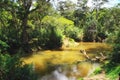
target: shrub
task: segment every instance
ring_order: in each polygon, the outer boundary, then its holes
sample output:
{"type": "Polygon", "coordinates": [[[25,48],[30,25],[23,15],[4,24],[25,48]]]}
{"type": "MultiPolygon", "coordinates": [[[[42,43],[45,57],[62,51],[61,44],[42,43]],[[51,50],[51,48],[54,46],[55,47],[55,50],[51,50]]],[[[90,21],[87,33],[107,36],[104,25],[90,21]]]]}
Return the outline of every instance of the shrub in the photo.
{"type": "Polygon", "coordinates": [[[68,28],[67,26],[65,30],[64,31],[64,35],[65,35],[70,38],[74,39],[76,41],[81,41],[81,35],[83,34],[81,29],[81,32],[80,29],[78,27],[70,26],[68,28]]]}
{"type": "Polygon", "coordinates": [[[120,65],[118,64],[112,63],[110,62],[108,63],[103,66],[106,72],[107,77],[108,77],[112,80],[117,80],[118,77],[120,72],[120,65]]]}
{"type": "Polygon", "coordinates": [[[120,32],[119,32],[116,39],[114,43],[115,43],[113,47],[113,51],[112,55],[111,59],[112,57],[111,61],[116,63],[120,63],[120,32]]]}
{"type": "Polygon", "coordinates": [[[5,55],[1,54],[0,55],[0,80],[37,80],[37,77],[32,68],[32,65],[28,65],[24,64],[23,63],[18,56],[11,57],[10,55],[6,54],[5,55]]]}
{"type": "Polygon", "coordinates": [[[50,16],[45,16],[42,21],[44,25],[45,24],[48,24],[54,26],[62,32],[62,34],[66,36],[75,40],[76,41],[80,41],[81,39],[82,29],[81,32],[79,28],[74,26],[74,22],[70,20],[63,17],[57,16],[58,17],[50,16]]]}
{"type": "Polygon", "coordinates": [[[62,45],[62,39],[63,35],[60,29],[57,29],[57,27],[50,25],[48,25],[44,24],[39,30],[35,30],[32,35],[32,38],[37,39],[35,40],[34,41],[33,45],[38,46],[39,46],[44,49],[57,49],[61,47],[62,45]]]}
{"type": "Polygon", "coordinates": [[[109,72],[108,74],[107,72],[107,76],[112,80],[117,80],[118,77],[120,73],[120,65],[117,66],[112,68],[111,69],[109,72]]]}
{"type": "Polygon", "coordinates": [[[113,32],[113,33],[106,34],[108,35],[107,40],[106,38],[107,43],[114,43],[117,37],[116,35],[118,34],[116,33],[113,32]]]}
{"type": "Polygon", "coordinates": [[[59,30],[55,27],[53,26],[54,27],[50,26],[48,27],[51,27],[47,29],[49,29],[48,32],[48,40],[46,40],[46,42],[45,47],[49,49],[55,49],[56,48],[57,49],[61,47],[62,45],[62,35],[59,30]]]}
{"type": "MultiPolygon", "coordinates": [[[[1,39],[0,44],[2,40],[2,44],[7,44],[6,45],[5,51],[7,51],[11,54],[15,54],[19,51],[18,50],[21,46],[20,32],[18,32],[18,31],[14,26],[10,25],[6,27],[3,27],[0,31],[0,41],[1,39]],[[9,47],[6,46],[9,45],[9,47]],[[12,27],[11,28],[11,26],[12,26],[12,27]],[[5,43],[3,43],[3,42],[4,42],[5,43]]],[[[13,24],[13,23],[9,23],[12,24],[13,24]]],[[[16,24],[14,24],[14,25],[15,25],[16,24]]],[[[4,51],[3,50],[3,52],[4,52],[4,51]]]]}
{"type": "Polygon", "coordinates": [[[116,38],[115,37],[114,42],[113,49],[110,62],[104,66],[105,69],[107,73],[107,76],[112,80],[117,80],[115,79],[119,76],[120,70],[120,32],[118,32],[116,38]]]}
{"type": "Polygon", "coordinates": [[[0,41],[0,53],[6,51],[8,49],[9,45],[5,42],[4,43],[1,39],[0,41]]]}

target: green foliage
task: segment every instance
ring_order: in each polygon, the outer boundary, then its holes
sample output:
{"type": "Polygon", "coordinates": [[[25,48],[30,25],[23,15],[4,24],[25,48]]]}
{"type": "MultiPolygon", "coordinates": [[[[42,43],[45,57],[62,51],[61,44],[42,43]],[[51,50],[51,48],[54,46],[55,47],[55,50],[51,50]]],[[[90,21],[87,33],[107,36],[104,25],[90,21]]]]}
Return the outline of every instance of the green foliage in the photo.
{"type": "Polygon", "coordinates": [[[47,24],[49,24],[55,26],[63,31],[64,31],[65,28],[70,26],[74,26],[74,22],[63,17],[57,15],[56,17],[52,16],[46,16],[42,19],[42,23],[47,24]]]}
{"type": "Polygon", "coordinates": [[[51,16],[47,16],[43,18],[42,22],[46,24],[49,24],[54,26],[58,29],[61,30],[62,34],[75,40],[76,41],[80,41],[81,40],[80,37],[81,37],[83,33],[82,34],[82,29],[78,29],[80,28],[74,26],[74,22],[65,18],[58,16],[55,17],[51,16]]]}
{"type": "Polygon", "coordinates": [[[115,80],[119,77],[120,69],[120,65],[119,64],[108,62],[110,63],[105,64],[104,67],[103,67],[106,72],[107,78],[108,76],[111,80],[115,80]]]}
{"type": "MultiPolygon", "coordinates": [[[[31,35],[29,35],[33,30],[34,29],[36,28],[36,25],[34,24],[36,20],[38,21],[39,20],[44,16],[48,14],[47,12],[50,7],[51,9],[51,3],[50,5],[49,1],[43,0],[38,0],[34,1],[34,2],[30,0],[23,1],[15,0],[17,1],[7,0],[6,1],[2,0],[3,1],[0,1],[1,8],[0,9],[0,18],[1,16],[0,21],[0,39],[5,42],[10,46],[8,51],[13,54],[15,54],[20,50],[18,49],[22,48],[23,52],[29,53],[31,50],[30,44],[29,43],[30,39],[29,36],[31,35]],[[39,19],[34,19],[36,14],[40,14],[36,16],[38,17],[36,18],[40,18],[39,19]]],[[[39,25],[41,24],[39,23],[38,23],[39,25]]]]}
{"type": "Polygon", "coordinates": [[[87,17],[87,13],[85,13],[85,12],[78,9],[79,10],[75,10],[74,13],[75,20],[74,18],[75,27],[76,26],[80,28],[83,28],[85,25],[87,17]]]}
{"type": "Polygon", "coordinates": [[[46,33],[43,34],[43,36],[47,36],[45,41],[46,41],[44,47],[46,47],[47,49],[55,49],[55,48],[57,49],[60,48],[62,46],[62,34],[60,34],[60,31],[59,31],[54,26],[48,26],[48,28],[47,28],[48,30],[46,31],[46,33]],[[46,34],[46,33],[48,33],[46,34]],[[49,27],[50,27],[50,28],[49,27]],[[48,32],[47,32],[48,31],[48,32]]]}
{"type": "Polygon", "coordinates": [[[80,40],[81,42],[81,38],[83,35],[82,29],[77,28],[79,27],[70,26],[68,27],[66,27],[64,33],[66,36],[67,37],[74,39],[74,40],[79,42],[80,40]],[[80,30],[81,30],[81,31],[80,32],[80,30]]]}
{"type": "Polygon", "coordinates": [[[10,55],[6,54],[2,55],[4,54],[0,54],[0,80],[37,80],[37,77],[33,70],[33,69],[32,65],[28,65],[24,64],[23,63],[18,56],[11,57],[10,55]]]}
{"type": "Polygon", "coordinates": [[[91,42],[95,41],[97,33],[97,22],[94,20],[90,20],[92,21],[87,22],[85,26],[84,31],[83,41],[87,42],[91,42]]]}
{"type": "Polygon", "coordinates": [[[58,4],[56,8],[57,8],[58,11],[59,9],[60,14],[66,18],[72,20],[74,19],[73,15],[74,9],[75,11],[76,4],[69,0],[65,1],[60,1],[56,4],[58,4]]]}
{"type": "Polygon", "coordinates": [[[95,75],[101,73],[102,72],[102,68],[100,67],[99,67],[95,69],[94,73],[95,75]]]}
{"type": "Polygon", "coordinates": [[[119,41],[120,37],[120,32],[118,32],[116,38],[114,40],[113,50],[111,55],[111,59],[109,63],[105,64],[105,66],[104,67],[107,73],[107,75],[111,80],[115,80],[119,75],[120,71],[120,64],[119,66],[120,62],[120,39],[119,41]]]}
{"type": "Polygon", "coordinates": [[[36,38],[35,44],[38,46],[39,46],[44,49],[57,49],[61,47],[62,45],[62,40],[63,36],[61,31],[54,26],[50,25],[43,25],[43,27],[38,30],[35,30],[33,33],[32,37],[36,37],[34,39],[36,38]]]}
{"type": "Polygon", "coordinates": [[[107,43],[114,43],[117,37],[117,35],[116,37],[117,33],[110,33],[109,32],[108,37],[106,40],[107,43]]]}
{"type": "MultiPolygon", "coordinates": [[[[59,5],[57,7],[59,11],[59,13],[53,8],[52,7],[50,3],[50,0],[36,0],[35,2],[31,2],[30,0],[23,1],[19,1],[5,0],[7,1],[1,0],[3,1],[0,1],[0,40],[4,42],[8,45],[9,45],[9,48],[5,48],[11,53],[16,53],[20,50],[19,49],[23,50],[23,52],[30,52],[32,47],[36,48],[40,47],[43,48],[47,48],[51,49],[56,47],[57,48],[61,46],[62,45],[62,41],[61,36],[65,36],[74,39],[75,41],[79,41],[83,39],[84,37],[84,41],[102,41],[102,39],[104,39],[108,38],[107,41],[112,42],[116,36],[115,34],[119,31],[120,25],[119,27],[120,15],[120,8],[118,7],[114,7],[110,9],[106,8],[100,9],[99,7],[97,11],[97,6],[95,6],[94,10],[91,11],[86,5],[87,4],[87,0],[80,1],[79,0],[77,5],[73,3],[70,2],[72,1],[60,1],[59,5]],[[94,28],[97,32],[90,32],[90,28],[94,28]],[[47,27],[49,26],[53,26],[56,28],[47,27]],[[53,42],[54,40],[56,45],[55,46],[53,42]],[[53,45],[55,47],[50,47],[53,45]],[[108,35],[108,37],[104,36],[108,35]],[[52,36],[57,36],[55,37],[52,36]]],[[[99,3],[97,4],[101,6],[99,3]]]]}
{"type": "Polygon", "coordinates": [[[4,43],[1,39],[0,41],[0,53],[6,51],[8,51],[6,50],[10,47],[9,46],[5,41],[4,43]]]}
{"type": "Polygon", "coordinates": [[[1,28],[0,31],[0,39],[6,43],[8,45],[10,45],[8,46],[10,47],[5,50],[13,54],[17,52],[17,51],[14,50],[18,50],[21,45],[21,41],[20,38],[21,32],[19,30],[19,25],[15,24],[17,23],[12,22],[12,20],[9,20],[8,24],[9,22],[9,25],[7,25],[1,28]],[[16,27],[17,27],[17,28],[16,29],[16,27]],[[18,33],[18,31],[19,31],[19,32],[18,33]],[[14,51],[15,51],[15,52],[14,53],[14,51]]]}
{"type": "Polygon", "coordinates": [[[73,27],[74,26],[74,22],[65,18],[64,18],[60,16],[52,17],[54,16],[47,16],[43,18],[42,22],[45,24],[53,25],[54,26],[60,30],[64,33],[65,29],[69,27],[73,27]]]}
{"type": "Polygon", "coordinates": [[[115,80],[117,77],[118,79],[118,77],[120,73],[120,66],[119,66],[112,68],[112,71],[111,69],[107,75],[111,80],[115,80]]]}
{"type": "Polygon", "coordinates": [[[116,39],[114,43],[115,43],[113,47],[113,51],[112,55],[111,59],[112,57],[111,61],[116,63],[120,63],[120,32],[119,32],[116,39]]]}

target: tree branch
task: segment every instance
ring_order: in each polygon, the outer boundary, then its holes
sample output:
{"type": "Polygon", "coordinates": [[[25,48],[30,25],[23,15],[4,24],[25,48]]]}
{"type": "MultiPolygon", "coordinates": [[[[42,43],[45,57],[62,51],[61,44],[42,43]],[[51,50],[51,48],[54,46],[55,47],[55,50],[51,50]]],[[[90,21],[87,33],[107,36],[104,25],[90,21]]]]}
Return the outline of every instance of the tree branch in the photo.
{"type": "Polygon", "coordinates": [[[29,11],[29,14],[37,10],[38,8],[39,10],[39,4],[37,7],[29,11]]]}

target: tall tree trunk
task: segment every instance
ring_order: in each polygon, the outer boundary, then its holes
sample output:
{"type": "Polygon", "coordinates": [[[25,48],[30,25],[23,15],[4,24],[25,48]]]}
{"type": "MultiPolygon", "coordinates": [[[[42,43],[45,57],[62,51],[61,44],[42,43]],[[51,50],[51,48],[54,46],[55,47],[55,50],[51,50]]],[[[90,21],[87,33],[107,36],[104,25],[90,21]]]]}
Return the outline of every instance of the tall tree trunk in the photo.
{"type": "Polygon", "coordinates": [[[28,38],[27,29],[27,17],[25,17],[22,21],[22,33],[21,36],[22,34],[21,40],[22,38],[22,43],[25,44],[28,42],[28,38]]]}
{"type": "Polygon", "coordinates": [[[23,19],[22,22],[22,28],[21,41],[23,50],[28,53],[31,51],[30,49],[29,42],[28,44],[29,40],[29,36],[27,32],[27,27],[28,27],[27,23],[28,19],[28,14],[26,14],[23,19]]]}

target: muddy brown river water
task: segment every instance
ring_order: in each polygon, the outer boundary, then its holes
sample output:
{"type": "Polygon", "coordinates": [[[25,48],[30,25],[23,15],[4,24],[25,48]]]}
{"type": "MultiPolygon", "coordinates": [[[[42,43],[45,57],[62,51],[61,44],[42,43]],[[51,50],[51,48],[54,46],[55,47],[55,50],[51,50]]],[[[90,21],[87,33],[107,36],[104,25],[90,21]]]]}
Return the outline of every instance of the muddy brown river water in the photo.
{"type": "Polygon", "coordinates": [[[90,43],[80,42],[73,46],[66,47],[61,50],[49,50],[41,51],[37,52],[32,55],[28,57],[23,58],[24,62],[28,64],[29,63],[33,63],[34,67],[34,70],[38,73],[39,73],[41,78],[38,80],[76,80],[81,77],[84,77],[89,75],[93,72],[95,68],[99,66],[100,64],[96,62],[92,62],[88,60],[86,62],[86,58],[85,56],[81,51],[81,50],[85,50],[85,51],[90,58],[94,58],[96,56],[100,56],[99,53],[103,53],[101,54],[106,55],[107,52],[111,50],[111,46],[105,43],[90,43]]]}

